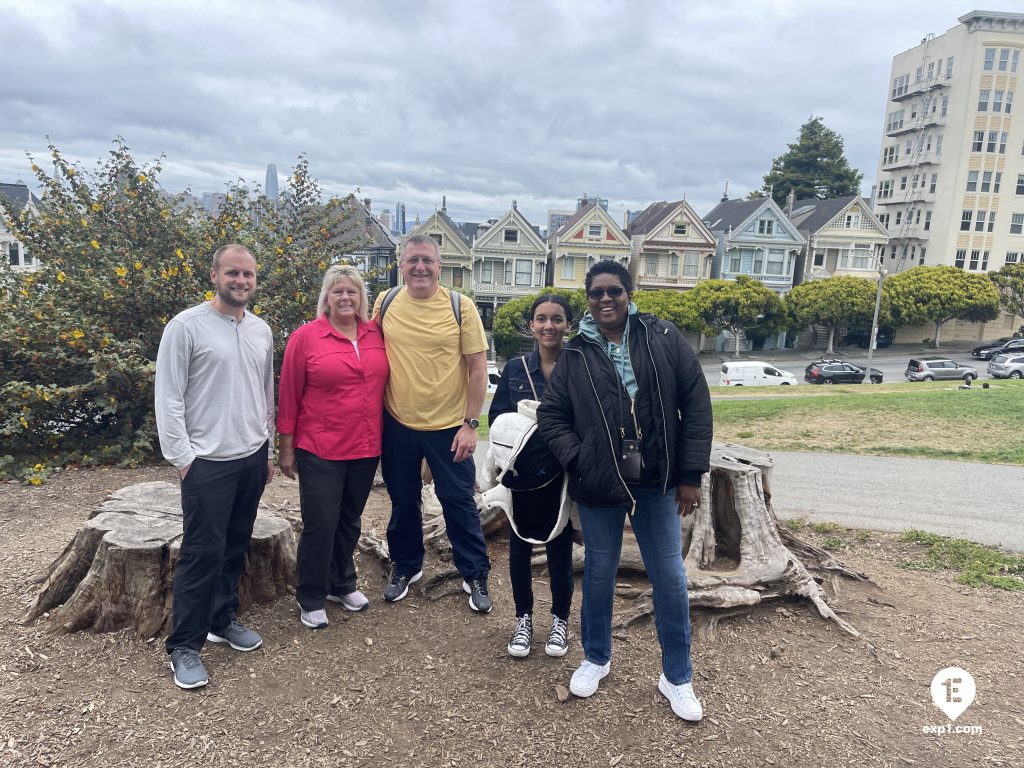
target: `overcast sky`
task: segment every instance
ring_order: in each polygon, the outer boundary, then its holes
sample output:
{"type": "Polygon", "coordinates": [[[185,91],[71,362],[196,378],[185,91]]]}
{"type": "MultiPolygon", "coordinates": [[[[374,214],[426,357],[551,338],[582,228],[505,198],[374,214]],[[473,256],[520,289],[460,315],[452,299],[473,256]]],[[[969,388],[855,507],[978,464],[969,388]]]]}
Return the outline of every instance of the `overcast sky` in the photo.
{"type": "MultiPolygon", "coordinates": [[[[47,134],[67,156],[92,166],[119,134],[143,161],[165,155],[162,184],[170,190],[223,191],[227,182],[241,178],[262,183],[266,164],[274,162],[283,176],[303,151],[326,192],[373,198],[375,211],[405,200],[409,219],[430,214],[446,194],[452,218],[475,221],[503,214],[514,198],[532,223],[544,225],[548,208],[572,208],[581,192],[607,197],[617,222],[626,209],[686,196],[700,215],[714,207],[728,179],[731,198],[760,187],[762,177],[811,114],[842,135],[850,163],[863,173],[866,195],[875,175],[892,56],[918,44],[926,33],[942,34],[976,6],[945,0],[894,3],[889,0],[664,0],[509,2],[481,0],[347,2],[96,0],[0,0],[3,64],[0,76],[0,181],[32,180],[26,151],[48,164],[47,134]]],[[[1021,10],[1019,2],[987,0],[983,10],[1021,10]]]]}

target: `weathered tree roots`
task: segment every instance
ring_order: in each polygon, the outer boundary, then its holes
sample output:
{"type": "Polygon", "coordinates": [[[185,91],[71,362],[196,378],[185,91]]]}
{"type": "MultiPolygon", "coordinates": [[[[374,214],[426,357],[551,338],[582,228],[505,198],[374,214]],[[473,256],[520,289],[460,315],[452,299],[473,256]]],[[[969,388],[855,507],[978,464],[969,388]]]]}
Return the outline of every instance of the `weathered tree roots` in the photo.
{"type": "MultiPolygon", "coordinates": [[[[104,632],[133,628],[140,640],[166,633],[171,612],[173,572],[179,551],[182,528],[179,486],[164,481],[131,485],[116,492],[97,509],[45,575],[38,596],[19,619],[27,625],[46,615],[53,630],[104,632]]],[[[255,524],[239,590],[241,609],[253,603],[273,601],[294,586],[296,547],[290,522],[261,510],[255,524]]]]}

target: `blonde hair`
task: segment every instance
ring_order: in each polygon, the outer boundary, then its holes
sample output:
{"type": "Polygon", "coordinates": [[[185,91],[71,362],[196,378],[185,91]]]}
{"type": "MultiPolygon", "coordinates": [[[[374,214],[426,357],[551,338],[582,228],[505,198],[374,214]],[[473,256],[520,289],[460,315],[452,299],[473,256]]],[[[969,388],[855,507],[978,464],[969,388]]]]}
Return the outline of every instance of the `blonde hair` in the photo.
{"type": "Polygon", "coordinates": [[[335,264],[328,268],[324,275],[317,307],[317,317],[329,316],[328,294],[333,286],[342,279],[348,279],[357,287],[359,294],[359,304],[357,308],[357,315],[364,321],[368,319],[367,307],[368,303],[365,285],[360,273],[355,267],[348,265],[335,264]]]}

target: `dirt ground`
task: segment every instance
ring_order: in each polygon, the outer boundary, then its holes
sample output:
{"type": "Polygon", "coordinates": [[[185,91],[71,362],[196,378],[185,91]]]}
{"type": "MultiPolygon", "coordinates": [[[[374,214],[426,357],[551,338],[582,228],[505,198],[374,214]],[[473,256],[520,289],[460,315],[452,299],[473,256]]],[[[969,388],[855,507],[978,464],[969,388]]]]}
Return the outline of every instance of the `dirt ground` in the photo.
{"type": "MultiPolygon", "coordinates": [[[[161,642],[140,642],[127,633],[62,635],[17,624],[16,617],[31,600],[37,580],[108,491],[139,481],[174,478],[166,466],[131,471],[110,469],[60,472],[42,487],[0,486],[0,765],[103,766],[275,765],[280,766],[839,766],[1019,766],[1024,764],[1024,670],[1020,646],[1024,594],[958,586],[949,575],[899,569],[919,548],[877,532],[842,553],[844,562],[869,574],[878,586],[842,581],[831,586],[835,605],[863,635],[853,639],[800,603],[766,603],[747,613],[722,617],[694,609],[694,685],[705,706],[705,720],[693,726],[676,718],[656,688],[660,665],[653,621],[640,622],[617,634],[611,672],[592,699],[559,702],[556,692],[582,658],[575,597],[570,653],[562,659],[548,658],[537,641],[529,658],[513,659],[505,652],[514,614],[508,582],[505,542],[492,542],[494,612],[487,616],[473,615],[455,581],[449,594],[431,601],[416,584],[404,602],[386,605],[380,597],[386,576],[374,557],[360,555],[360,585],[371,599],[371,610],[357,615],[328,607],[331,627],[317,633],[300,626],[292,598],[253,608],[242,618],[264,636],[264,648],[246,655],[218,646],[204,649],[211,685],[190,693],[174,687],[161,642]],[[981,734],[924,734],[922,727],[951,723],[931,702],[929,687],[935,672],[950,665],[967,669],[977,682],[977,700],[953,725],[982,726],[981,734]]],[[[297,506],[297,485],[278,476],[265,499],[280,508],[297,506]]],[[[387,496],[376,491],[364,518],[364,529],[384,533],[387,496]]],[[[535,579],[539,615],[547,615],[543,574],[535,579]]],[[[448,566],[428,560],[425,577],[448,566]]]]}

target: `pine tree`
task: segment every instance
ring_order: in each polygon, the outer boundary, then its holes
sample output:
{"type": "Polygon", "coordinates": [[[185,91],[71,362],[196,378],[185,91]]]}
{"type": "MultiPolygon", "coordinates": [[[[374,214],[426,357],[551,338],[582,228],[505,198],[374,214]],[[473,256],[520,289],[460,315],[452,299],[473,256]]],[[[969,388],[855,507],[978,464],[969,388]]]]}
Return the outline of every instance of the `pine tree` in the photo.
{"type": "Polygon", "coordinates": [[[795,192],[796,199],[827,199],[860,194],[860,187],[863,175],[850,166],[844,154],[844,146],[842,137],[824,125],[821,117],[812,117],[801,127],[798,141],[788,145],[789,151],[773,160],[771,171],[764,176],[764,184],[759,192],[753,193],[751,197],[765,197],[770,193],[775,201],[782,207],[791,189],[795,192]]]}

